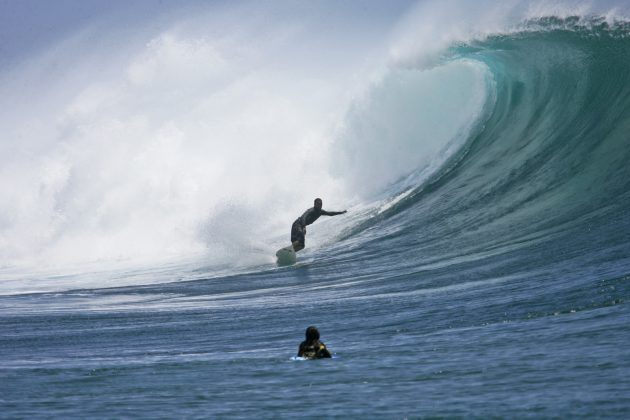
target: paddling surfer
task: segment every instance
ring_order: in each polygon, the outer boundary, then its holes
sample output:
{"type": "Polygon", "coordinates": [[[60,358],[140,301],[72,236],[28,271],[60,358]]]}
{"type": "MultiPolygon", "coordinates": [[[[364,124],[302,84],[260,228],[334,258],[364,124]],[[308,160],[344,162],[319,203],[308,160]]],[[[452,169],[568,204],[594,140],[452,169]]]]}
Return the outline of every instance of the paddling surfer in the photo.
{"type": "Polygon", "coordinates": [[[305,335],[305,341],[299,344],[298,356],[307,359],[312,359],[331,358],[332,356],[324,343],[319,340],[320,334],[317,328],[313,326],[309,326],[306,330],[305,335]]]}

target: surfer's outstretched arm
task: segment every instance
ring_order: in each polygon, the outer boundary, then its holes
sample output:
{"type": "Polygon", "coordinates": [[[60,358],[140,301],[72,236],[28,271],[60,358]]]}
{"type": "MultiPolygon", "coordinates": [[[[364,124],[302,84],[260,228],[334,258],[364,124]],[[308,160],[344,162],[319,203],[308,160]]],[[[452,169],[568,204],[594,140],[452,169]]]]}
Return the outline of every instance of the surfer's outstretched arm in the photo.
{"type": "Polygon", "coordinates": [[[322,210],[321,213],[323,215],[330,216],[334,216],[344,214],[348,211],[347,210],[341,211],[328,211],[322,210]]]}

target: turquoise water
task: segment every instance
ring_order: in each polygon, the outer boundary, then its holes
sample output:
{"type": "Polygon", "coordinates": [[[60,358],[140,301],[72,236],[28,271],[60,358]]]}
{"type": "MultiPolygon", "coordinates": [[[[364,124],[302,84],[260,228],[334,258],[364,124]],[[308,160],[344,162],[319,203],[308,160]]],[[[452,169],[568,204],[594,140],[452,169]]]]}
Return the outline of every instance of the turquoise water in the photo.
{"type": "MultiPolygon", "coordinates": [[[[465,134],[465,142],[430,176],[411,186],[396,204],[338,232],[334,244],[303,253],[295,266],[280,269],[269,263],[243,273],[213,274],[195,263],[148,269],[141,276],[163,279],[153,284],[82,288],[36,293],[6,293],[0,296],[0,416],[8,418],[65,417],[385,417],[628,417],[630,413],[630,219],[627,212],[630,199],[630,26],[556,18],[530,21],[523,30],[451,46],[440,65],[461,61],[485,66],[492,80],[483,116],[465,134]],[[332,360],[300,361],[292,359],[308,325],[318,325],[322,339],[336,356],[332,360]]],[[[117,276],[138,276],[131,270],[117,276]]]]}

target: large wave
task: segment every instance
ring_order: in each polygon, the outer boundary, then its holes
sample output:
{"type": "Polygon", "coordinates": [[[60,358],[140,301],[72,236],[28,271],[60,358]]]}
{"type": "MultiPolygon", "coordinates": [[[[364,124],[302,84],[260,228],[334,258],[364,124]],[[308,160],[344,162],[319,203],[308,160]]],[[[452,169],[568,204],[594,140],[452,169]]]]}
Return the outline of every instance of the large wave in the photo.
{"type": "Polygon", "coordinates": [[[592,14],[582,8],[577,16],[520,2],[485,7],[474,13],[462,2],[453,14],[442,3],[422,2],[397,29],[394,43],[373,36],[357,41],[355,35],[322,45],[312,41],[312,29],[323,21],[283,26],[262,16],[245,23],[238,32],[219,36],[205,13],[158,31],[140,31],[125,49],[101,39],[100,52],[78,57],[73,51],[87,51],[84,38],[73,38],[2,77],[3,106],[9,110],[0,122],[7,140],[2,142],[0,237],[0,262],[4,267],[67,265],[98,261],[154,262],[199,253],[209,265],[233,268],[237,263],[249,267],[270,262],[273,249],[285,242],[289,223],[319,195],[329,208],[353,207],[341,235],[332,235],[343,226],[337,219],[320,225],[311,237],[317,243],[328,237],[366,243],[396,238],[391,232],[406,228],[414,235],[405,250],[434,260],[485,252],[561,233],[570,227],[596,229],[605,223],[620,223],[620,203],[628,198],[625,137],[627,130],[627,24],[615,14],[592,14]],[[62,61],[68,71],[48,73],[44,70],[62,61]],[[28,82],[29,89],[15,88],[28,82]]]}
{"type": "MultiPolygon", "coordinates": [[[[419,185],[396,205],[347,233],[351,237],[374,226],[388,235],[362,238],[366,247],[373,241],[386,250],[402,243],[395,255],[397,269],[419,270],[473,261],[490,260],[496,265],[512,265],[504,271],[512,275],[518,270],[532,271],[551,263],[587,266],[597,259],[597,266],[589,269],[606,271],[621,258],[628,246],[628,223],[626,205],[630,196],[630,171],[626,163],[630,153],[627,134],[630,127],[630,94],[627,69],[630,62],[628,34],[630,27],[626,21],[608,22],[601,17],[575,17],[565,18],[550,17],[526,21],[519,30],[452,45],[447,60],[475,60],[486,65],[496,84],[496,99],[488,118],[483,120],[464,146],[428,181],[419,185]]],[[[393,256],[389,253],[383,257],[391,263],[393,256]]]]}

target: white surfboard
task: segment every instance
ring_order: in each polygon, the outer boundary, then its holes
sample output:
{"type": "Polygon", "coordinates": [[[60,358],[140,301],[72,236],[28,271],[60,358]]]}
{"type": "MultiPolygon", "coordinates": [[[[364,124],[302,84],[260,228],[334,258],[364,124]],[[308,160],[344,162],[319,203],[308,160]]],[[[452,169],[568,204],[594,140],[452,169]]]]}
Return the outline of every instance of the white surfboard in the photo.
{"type": "Polygon", "coordinates": [[[296,253],[294,250],[292,245],[282,248],[276,252],[277,262],[277,266],[284,266],[291,265],[296,263],[296,253]]]}

